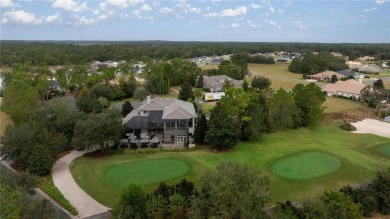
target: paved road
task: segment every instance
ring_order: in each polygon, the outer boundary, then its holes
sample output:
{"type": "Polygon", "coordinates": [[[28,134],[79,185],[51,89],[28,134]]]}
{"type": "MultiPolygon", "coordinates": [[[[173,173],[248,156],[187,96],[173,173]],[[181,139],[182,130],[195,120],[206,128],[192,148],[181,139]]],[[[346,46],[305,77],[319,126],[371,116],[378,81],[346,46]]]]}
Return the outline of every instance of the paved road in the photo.
{"type": "Polygon", "coordinates": [[[77,210],[80,218],[84,218],[99,214],[106,212],[111,209],[107,207],[102,205],[96,201],[80,188],[73,178],[69,169],[70,163],[76,158],[81,156],[86,152],[74,150],[69,154],[56,161],[52,169],[52,176],[54,183],[64,196],[77,210]]]}

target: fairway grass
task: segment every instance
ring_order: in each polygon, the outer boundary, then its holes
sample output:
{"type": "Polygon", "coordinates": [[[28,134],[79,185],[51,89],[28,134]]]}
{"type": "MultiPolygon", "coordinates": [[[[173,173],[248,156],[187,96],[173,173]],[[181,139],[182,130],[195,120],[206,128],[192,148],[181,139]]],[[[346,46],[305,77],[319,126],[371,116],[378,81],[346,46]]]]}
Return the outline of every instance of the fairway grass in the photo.
{"type": "Polygon", "coordinates": [[[329,154],[321,152],[315,151],[310,151],[306,152],[302,152],[284,157],[272,163],[269,168],[274,174],[285,178],[303,180],[310,179],[322,176],[328,174],[337,170],[341,167],[341,161],[333,156],[329,154]]]}
{"type": "MultiPolygon", "coordinates": [[[[370,134],[355,134],[339,129],[337,120],[315,128],[304,128],[281,131],[277,133],[266,134],[252,141],[239,143],[232,151],[216,152],[201,148],[189,151],[177,152],[168,151],[155,154],[129,155],[115,155],[101,158],[81,157],[73,161],[71,165],[71,172],[77,183],[89,194],[98,201],[109,207],[113,207],[119,198],[120,191],[119,186],[114,186],[105,179],[107,171],[111,165],[126,164],[130,162],[158,159],[176,159],[189,164],[190,170],[177,179],[166,180],[168,184],[176,183],[183,177],[193,181],[197,187],[202,176],[207,169],[213,169],[222,161],[228,160],[249,165],[259,170],[269,177],[274,201],[284,201],[288,199],[292,201],[298,201],[321,195],[326,190],[336,190],[346,185],[357,185],[370,180],[375,174],[378,169],[390,167],[389,159],[376,151],[376,146],[381,144],[390,143],[390,139],[370,134]],[[335,171],[313,178],[304,180],[290,179],[276,175],[270,171],[270,166],[281,159],[293,155],[308,151],[321,152],[333,156],[341,162],[341,167],[335,171]]],[[[151,184],[142,186],[146,192],[151,192],[157,187],[158,183],[151,184]]],[[[155,172],[157,176],[163,177],[165,173],[155,172]]],[[[113,181],[118,180],[113,174],[113,181]]]]}
{"type": "Polygon", "coordinates": [[[80,187],[96,200],[106,206],[113,208],[117,204],[122,188],[130,183],[138,184],[147,192],[152,192],[158,186],[161,181],[172,184],[177,183],[183,178],[199,181],[201,176],[203,175],[207,168],[194,160],[175,152],[143,155],[116,155],[104,157],[97,157],[85,156],[77,158],[71,163],[70,167],[73,177],[80,187]]]}
{"type": "Polygon", "coordinates": [[[378,145],[376,148],[377,152],[386,157],[390,159],[390,143],[386,143],[384,144],[378,145]]]}
{"type": "Polygon", "coordinates": [[[341,112],[342,111],[357,109],[357,108],[364,107],[364,105],[357,101],[354,101],[336,97],[326,97],[326,101],[324,102],[323,106],[327,107],[326,108],[324,112],[327,113],[341,112]]]}
{"type": "Polygon", "coordinates": [[[175,179],[184,175],[190,170],[190,166],[186,163],[180,160],[174,159],[156,159],[137,161],[122,164],[114,165],[107,170],[104,175],[104,183],[111,184],[120,188],[127,185],[131,183],[136,184],[142,186],[153,184],[168,180],[175,179]]]}

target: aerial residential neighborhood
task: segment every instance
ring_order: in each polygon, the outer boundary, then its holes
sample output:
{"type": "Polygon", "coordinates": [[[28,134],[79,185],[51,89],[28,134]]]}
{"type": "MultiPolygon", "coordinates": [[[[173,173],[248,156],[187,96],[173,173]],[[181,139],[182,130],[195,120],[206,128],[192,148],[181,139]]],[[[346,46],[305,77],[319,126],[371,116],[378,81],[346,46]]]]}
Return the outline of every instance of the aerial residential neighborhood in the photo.
{"type": "Polygon", "coordinates": [[[0,218],[77,219],[117,219],[252,218],[341,218],[388,218],[390,214],[390,37],[388,10],[390,2],[386,0],[358,1],[196,1],[102,0],[98,1],[70,0],[32,1],[1,0],[0,69],[0,218]]]}

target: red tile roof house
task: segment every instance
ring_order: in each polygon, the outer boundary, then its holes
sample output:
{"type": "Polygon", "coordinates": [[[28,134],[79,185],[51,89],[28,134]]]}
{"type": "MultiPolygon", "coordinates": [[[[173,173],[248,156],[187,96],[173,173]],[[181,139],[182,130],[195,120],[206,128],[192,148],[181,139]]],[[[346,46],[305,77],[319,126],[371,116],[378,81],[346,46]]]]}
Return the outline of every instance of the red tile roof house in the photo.
{"type": "Polygon", "coordinates": [[[337,75],[336,76],[339,81],[340,79],[345,77],[345,76],[336,72],[332,71],[327,71],[323,72],[308,76],[311,78],[311,79],[321,81],[330,81],[333,75],[337,75]]]}
{"type": "Polygon", "coordinates": [[[337,81],[336,83],[332,84],[326,84],[323,88],[322,90],[327,93],[328,96],[341,96],[350,98],[359,99],[361,95],[361,92],[367,85],[361,83],[353,79],[349,79],[351,80],[341,81],[337,81]]]}

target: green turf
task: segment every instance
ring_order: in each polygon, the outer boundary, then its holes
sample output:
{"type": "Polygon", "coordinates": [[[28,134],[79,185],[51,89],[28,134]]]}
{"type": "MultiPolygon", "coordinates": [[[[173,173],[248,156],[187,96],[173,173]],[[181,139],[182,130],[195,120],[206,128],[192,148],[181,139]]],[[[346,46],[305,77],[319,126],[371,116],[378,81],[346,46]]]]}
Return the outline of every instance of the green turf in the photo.
{"type": "Polygon", "coordinates": [[[183,178],[199,181],[201,176],[207,168],[194,160],[175,152],[168,153],[149,154],[129,155],[117,155],[102,157],[95,157],[85,156],[75,159],[71,164],[70,169],[75,180],[85,191],[99,202],[109,207],[114,207],[118,200],[122,187],[128,183],[137,183],[142,186],[146,192],[150,192],[154,190],[162,180],[168,183],[178,183],[183,178]]]}
{"type": "Polygon", "coordinates": [[[385,156],[386,157],[390,158],[390,143],[384,143],[386,144],[382,144],[378,146],[377,146],[376,150],[377,148],[377,150],[380,154],[385,156]]]}
{"type": "Polygon", "coordinates": [[[115,165],[110,168],[105,172],[104,179],[105,183],[114,185],[120,187],[122,187],[131,183],[137,184],[142,186],[169,180],[174,179],[186,174],[190,170],[190,166],[186,163],[180,160],[174,159],[168,159],[157,159],[138,161],[115,165]]]}
{"type": "Polygon", "coordinates": [[[270,167],[271,172],[276,175],[290,179],[299,179],[299,180],[316,178],[330,173],[335,171],[341,167],[341,161],[333,156],[326,153],[320,152],[303,152],[287,156],[280,159],[271,164],[270,167]]]}
{"type": "MultiPolygon", "coordinates": [[[[378,169],[390,166],[389,159],[379,154],[376,150],[376,145],[390,143],[390,139],[369,134],[353,134],[339,129],[337,121],[327,121],[324,125],[314,128],[304,128],[282,131],[277,133],[265,134],[252,141],[239,143],[233,150],[225,152],[214,152],[204,148],[199,148],[195,150],[179,152],[173,152],[169,151],[156,154],[115,155],[97,158],[87,157],[80,157],[74,160],[71,165],[71,172],[76,181],[87,193],[106,206],[113,207],[118,200],[120,189],[116,186],[106,182],[106,173],[111,167],[131,162],[155,159],[175,159],[189,164],[190,170],[182,176],[192,181],[198,186],[202,175],[207,169],[214,168],[222,161],[227,160],[250,165],[261,171],[270,178],[272,195],[276,201],[284,201],[288,199],[295,201],[322,194],[324,190],[336,190],[345,185],[357,185],[373,177],[378,169]],[[304,180],[289,179],[278,176],[270,172],[269,168],[271,164],[285,156],[305,151],[318,151],[335,156],[343,164],[337,171],[315,178],[304,180]]],[[[157,187],[158,182],[142,186],[146,192],[151,192],[157,187]]],[[[180,178],[167,180],[168,184],[180,182],[180,178]]]]}

